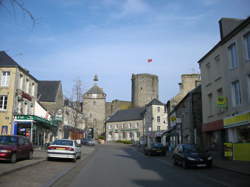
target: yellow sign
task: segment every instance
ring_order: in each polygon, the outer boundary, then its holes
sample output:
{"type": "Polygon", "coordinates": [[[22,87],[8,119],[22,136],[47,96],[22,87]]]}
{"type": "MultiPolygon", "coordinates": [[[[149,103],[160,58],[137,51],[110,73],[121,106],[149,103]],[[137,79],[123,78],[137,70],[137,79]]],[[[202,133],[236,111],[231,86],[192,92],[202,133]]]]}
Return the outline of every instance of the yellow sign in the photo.
{"type": "Polygon", "coordinates": [[[222,96],[218,96],[217,101],[217,105],[222,106],[226,106],[227,104],[227,97],[222,96]]]}
{"type": "Polygon", "coordinates": [[[249,112],[235,116],[227,118],[223,120],[224,122],[224,127],[235,126],[243,125],[246,124],[250,123],[250,112],[249,112]]]}
{"type": "Polygon", "coordinates": [[[171,116],[170,119],[172,121],[176,121],[176,116],[171,116]]]}

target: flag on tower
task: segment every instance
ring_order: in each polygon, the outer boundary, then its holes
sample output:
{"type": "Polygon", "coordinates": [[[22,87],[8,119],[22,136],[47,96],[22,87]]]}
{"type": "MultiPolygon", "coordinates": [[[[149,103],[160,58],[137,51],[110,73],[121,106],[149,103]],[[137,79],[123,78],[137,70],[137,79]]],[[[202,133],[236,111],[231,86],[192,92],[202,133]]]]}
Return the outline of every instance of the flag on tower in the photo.
{"type": "Polygon", "coordinates": [[[148,59],[147,62],[150,63],[152,62],[152,59],[148,59]]]}

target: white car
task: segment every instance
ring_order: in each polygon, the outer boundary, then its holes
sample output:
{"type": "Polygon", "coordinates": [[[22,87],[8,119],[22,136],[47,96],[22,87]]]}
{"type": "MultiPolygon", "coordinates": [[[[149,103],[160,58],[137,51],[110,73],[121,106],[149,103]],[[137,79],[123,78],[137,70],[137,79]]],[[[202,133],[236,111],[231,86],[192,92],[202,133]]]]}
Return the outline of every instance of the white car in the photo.
{"type": "Polygon", "coordinates": [[[74,140],[63,139],[59,139],[57,140],[56,140],[52,143],[49,146],[47,152],[47,160],[51,160],[51,158],[60,158],[71,159],[75,162],[77,159],[78,157],[80,160],[81,156],[81,151],[80,144],[76,144],[78,143],[74,140]]]}

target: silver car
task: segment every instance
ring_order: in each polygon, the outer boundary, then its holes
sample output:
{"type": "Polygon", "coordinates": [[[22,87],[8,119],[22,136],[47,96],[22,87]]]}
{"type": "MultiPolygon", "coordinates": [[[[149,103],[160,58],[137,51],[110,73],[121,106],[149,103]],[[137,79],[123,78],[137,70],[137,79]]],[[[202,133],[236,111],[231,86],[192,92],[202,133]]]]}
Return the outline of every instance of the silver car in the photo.
{"type": "Polygon", "coordinates": [[[72,159],[75,163],[76,161],[76,160],[81,158],[81,150],[80,146],[82,145],[76,144],[78,143],[74,140],[62,139],[57,139],[59,140],[55,140],[53,143],[52,142],[48,148],[47,153],[47,160],[51,160],[51,158],[59,158],[72,159]]]}

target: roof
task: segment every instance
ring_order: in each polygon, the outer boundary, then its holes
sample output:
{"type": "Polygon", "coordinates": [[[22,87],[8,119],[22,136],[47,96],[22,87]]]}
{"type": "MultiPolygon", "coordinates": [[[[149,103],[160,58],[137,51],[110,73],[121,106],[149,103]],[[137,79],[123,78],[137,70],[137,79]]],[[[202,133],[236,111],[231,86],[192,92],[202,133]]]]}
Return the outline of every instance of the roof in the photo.
{"type": "Polygon", "coordinates": [[[106,94],[102,91],[104,90],[96,85],[95,85],[89,89],[86,93],[87,94],[106,94]]]}
{"type": "Polygon", "coordinates": [[[147,104],[147,106],[154,105],[165,105],[157,99],[156,98],[152,100],[152,101],[147,104]]]}
{"type": "Polygon", "coordinates": [[[249,17],[246,19],[234,29],[227,35],[221,40],[207,53],[197,62],[200,63],[215,50],[222,45],[232,38],[234,36],[237,34],[245,27],[250,23],[250,17],[249,17]]]}
{"type": "Polygon", "coordinates": [[[14,67],[19,68],[31,77],[36,81],[38,80],[32,76],[29,72],[29,71],[26,70],[22,67],[15,61],[4,51],[0,51],[0,67],[14,67]]]}
{"type": "Polygon", "coordinates": [[[127,121],[142,120],[143,118],[142,112],[143,113],[145,109],[145,107],[141,107],[139,108],[135,108],[124,110],[120,110],[118,111],[107,120],[106,122],[114,122],[127,121]]]}
{"type": "Polygon", "coordinates": [[[59,81],[38,81],[38,98],[40,95],[40,97],[39,101],[42,102],[55,102],[56,100],[57,93],[59,88],[59,85],[62,83],[59,81]]]}

